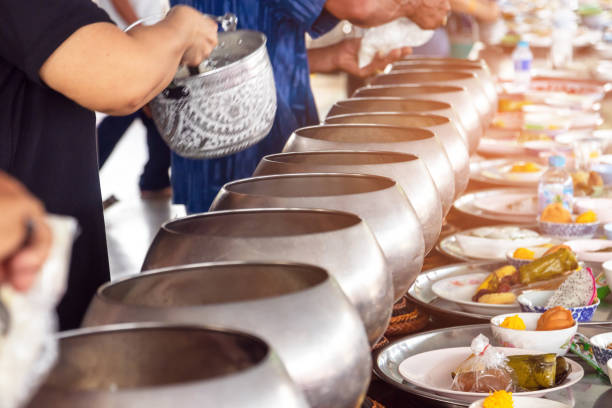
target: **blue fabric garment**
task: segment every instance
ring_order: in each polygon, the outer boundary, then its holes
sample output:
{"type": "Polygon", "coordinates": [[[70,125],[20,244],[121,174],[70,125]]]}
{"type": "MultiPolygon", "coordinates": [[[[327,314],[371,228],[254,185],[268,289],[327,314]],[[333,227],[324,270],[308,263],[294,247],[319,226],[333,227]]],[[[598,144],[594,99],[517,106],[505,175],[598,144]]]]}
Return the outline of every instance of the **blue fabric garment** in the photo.
{"type": "Polygon", "coordinates": [[[332,29],[339,21],[323,9],[326,0],[172,0],[173,5],[184,4],[191,6],[205,13],[219,16],[231,11],[238,16],[238,29],[250,29],[262,32],[267,36],[267,46],[274,72],[277,94],[277,112],[273,127],[269,135],[258,144],[242,152],[223,158],[211,160],[196,160],[183,158],[173,153],[172,160],[172,180],[175,203],[185,204],[189,213],[206,212],[221,186],[230,181],[250,176],[263,156],[281,151],[287,139],[294,130],[300,127],[317,124],[319,121],[310,85],[309,71],[305,41],[306,31],[316,37],[332,29]]]}

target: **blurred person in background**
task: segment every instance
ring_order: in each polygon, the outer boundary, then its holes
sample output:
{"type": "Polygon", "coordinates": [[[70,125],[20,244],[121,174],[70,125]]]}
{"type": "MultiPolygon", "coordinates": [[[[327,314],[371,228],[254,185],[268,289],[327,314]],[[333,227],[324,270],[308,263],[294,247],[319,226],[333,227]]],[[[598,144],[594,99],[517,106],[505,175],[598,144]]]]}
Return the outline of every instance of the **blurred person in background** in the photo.
{"type": "MultiPolygon", "coordinates": [[[[434,35],[429,42],[419,47],[415,47],[413,51],[414,55],[438,56],[445,57],[451,56],[451,43],[458,30],[468,29],[468,47],[476,36],[474,24],[470,24],[471,19],[469,17],[460,27],[456,27],[461,18],[456,18],[454,23],[446,27],[435,30],[434,35]]],[[[466,16],[471,17],[481,24],[494,23],[500,16],[500,10],[495,0],[450,0],[451,9],[453,13],[458,13],[466,16]]]]}
{"type": "MultiPolygon", "coordinates": [[[[145,128],[148,151],[148,159],[139,180],[139,186],[142,198],[166,198],[171,196],[171,191],[169,174],[170,164],[170,150],[159,133],[147,109],[142,109],[132,114],[125,116],[107,116],[100,123],[97,130],[98,138],[98,145],[99,167],[102,168],[121,138],[135,121],[140,120],[145,128]]],[[[169,0],[96,0],[99,6],[105,10],[116,24],[123,30],[140,19],[165,14],[169,9],[169,0]]]]}
{"type": "Polygon", "coordinates": [[[19,291],[26,291],[32,286],[37,274],[48,256],[51,244],[51,234],[45,219],[45,210],[43,204],[35,198],[19,183],[0,170],[0,285],[9,284],[19,291]]]}
{"type": "Polygon", "coordinates": [[[330,46],[307,51],[305,37],[306,32],[314,38],[332,29],[342,18],[361,26],[376,26],[406,16],[425,28],[435,28],[445,23],[450,7],[447,0],[410,0],[399,2],[395,0],[315,0],[307,2],[295,0],[170,0],[174,4],[187,4],[205,13],[219,16],[231,11],[238,16],[238,28],[256,30],[264,33],[267,37],[267,46],[274,72],[277,94],[277,110],[273,127],[269,135],[256,145],[246,150],[227,157],[211,160],[196,160],[184,158],[172,153],[172,184],[175,203],[184,204],[190,214],[207,211],[212,201],[221,187],[229,181],[251,176],[260,159],[267,154],[280,152],[291,133],[297,128],[318,124],[319,120],[311,89],[309,76],[311,72],[331,72],[340,70],[367,77],[407,54],[409,50],[394,50],[389,56],[379,56],[367,67],[358,69],[359,40],[351,39],[330,46]]]}
{"type": "Polygon", "coordinates": [[[78,221],[81,232],[73,247],[67,292],[58,308],[61,330],[78,327],[95,290],[110,278],[100,189],[94,111],[117,115],[128,115],[140,109],[169,84],[180,64],[197,65],[210,54],[217,41],[217,23],[190,7],[175,7],[160,23],[146,27],[139,27],[126,34],[112,22],[107,14],[90,0],[30,0],[26,2],[0,0],[0,99],[6,101],[0,107],[0,168],[18,180],[42,202],[49,213],[72,216],[78,221]]]}

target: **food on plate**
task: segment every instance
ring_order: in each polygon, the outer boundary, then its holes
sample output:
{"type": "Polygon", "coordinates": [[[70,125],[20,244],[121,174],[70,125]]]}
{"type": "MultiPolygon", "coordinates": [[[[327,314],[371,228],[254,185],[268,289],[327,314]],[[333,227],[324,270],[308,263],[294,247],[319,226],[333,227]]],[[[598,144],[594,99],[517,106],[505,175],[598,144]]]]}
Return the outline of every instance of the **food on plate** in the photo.
{"type": "Polygon", "coordinates": [[[510,170],[510,172],[519,173],[533,173],[541,171],[541,167],[536,164],[537,163],[529,162],[519,162],[514,164],[513,164],[510,170]]]}
{"type": "Polygon", "coordinates": [[[513,256],[514,258],[524,260],[534,260],[535,258],[535,252],[529,249],[525,248],[519,248],[514,251],[513,256]]]}
{"type": "Polygon", "coordinates": [[[594,171],[587,172],[585,171],[576,171],[571,174],[573,180],[574,188],[574,196],[588,196],[593,195],[598,187],[600,188],[604,185],[603,180],[600,174],[594,171]]]}
{"type": "Polygon", "coordinates": [[[579,215],[576,219],[576,223],[592,223],[597,222],[597,216],[595,212],[591,210],[589,210],[579,215]]]}
{"type": "Polygon", "coordinates": [[[496,391],[487,397],[483,402],[483,408],[513,408],[512,393],[504,390],[496,391]]]}
{"type": "Polygon", "coordinates": [[[528,355],[516,355],[507,357],[507,363],[516,377],[517,385],[528,390],[535,390],[549,388],[555,385],[556,368],[557,362],[556,354],[550,353],[551,354],[528,355]]]}
{"type": "Polygon", "coordinates": [[[490,345],[487,337],[481,334],[472,340],[471,346],[472,354],[457,367],[451,374],[453,380],[451,388],[455,390],[467,392],[478,392],[487,393],[501,390],[512,391],[516,380],[512,370],[507,363],[507,357],[501,352],[494,347],[490,345]]]}
{"type": "Polygon", "coordinates": [[[516,139],[518,143],[524,143],[534,141],[552,141],[551,137],[545,133],[538,132],[534,132],[520,131],[516,139]]]}
{"type": "Polygon", "coordinates": [[[570,211],[565,208],[562,203],[552,203],[545,207],[539,219],[544,222],[561,223],[572,223],[572,217],[570,211]]]}
{"type": "Polygon", "coordinates": [[[557,306],[544,312],[540,318],[538,319],[536,331],[543,331],[558,330],[568,328],[573,326],[575,322],[572,316],[571,311],[561,306],[557,306]]]}
{"type": "Polygon", "coordinates": [[[610,343],[607,345],[607,349],[612,349],[612,343],[610,343]]]}
{"type": "Polygon", "coordinates": [[[579,266],[575,255],[569,248],[561,247],[555,251],[519,268],[519,273],[520,283],[526,285],[535,282],[548,280],[556,277],[568,271],[574,270],[579,266]]]}
{"type": "Polygon", "coordinates": [[[501,322],[500,327],[516,330],[526,330],[526,326],[523,320],[517,315],[513,315],[515,316],[510,316],[506,317],[502,323],[501,322]]]}
{"type": "Polygon", "coordinates": [[[497,269],[490,274],[481,284],[477,289],[475,294],[472,299],[473,301],[483,303],[490,303],[501,304],[514,303],[515,299],[514,294],[510,292],[511,287],[519,282],[517,270],[514,266],[507,265],[497,269]]]}
{"type": "Polygon", "coordinates": [[[558,244],[560,245],[551,245],[550,248],[542,255],[547,255],[555,252],[562,248],[566,248],[567,250],[572,251],[571,247],[567,245],[563,244],[558,244]]]}
{"type": "Polygon", "coordinates": [[[511,355],[507,356],[500,350],[490,345],[487,337],[481,334],[472,341],[470,346],[472,353],[451,372],[452,382],[451,388],[458,391],[469,392],[492,393],[500,391],[513,392],[531,391],[550,388],[560,384],[565,380],[571,371],[571,367],[563,357],[557,357],[555,353],[520,355],[511,355]]]}
{"type": "Polygon", "coordinates": [[[556,306],[562,306],[566,308],[573,308],[592,305],[597,300],[597,294],[596,281],[590,268],[583,268],[572,273],[551,296],[546,305],[547,308],[552,308],[556,306]]]}

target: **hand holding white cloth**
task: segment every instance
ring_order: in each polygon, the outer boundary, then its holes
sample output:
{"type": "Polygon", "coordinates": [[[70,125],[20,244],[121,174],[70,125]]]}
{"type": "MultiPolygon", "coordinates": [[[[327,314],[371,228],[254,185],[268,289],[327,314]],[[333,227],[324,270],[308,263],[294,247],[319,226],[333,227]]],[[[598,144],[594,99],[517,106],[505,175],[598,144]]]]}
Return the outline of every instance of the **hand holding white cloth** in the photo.
{"type": "Polygon", "coordinates": [[[362,36],[361,48],[359,54],[359,67],[362,68],[370,64],[377,54],[386,55],[394,49],[405,47],[414,47],[422,45],[429,41],[434,34],[434,30],[424,30],[407,18],[400,18],[389,23],[376,27],[366,29],[356,28],[357,36],[362,36]]]}

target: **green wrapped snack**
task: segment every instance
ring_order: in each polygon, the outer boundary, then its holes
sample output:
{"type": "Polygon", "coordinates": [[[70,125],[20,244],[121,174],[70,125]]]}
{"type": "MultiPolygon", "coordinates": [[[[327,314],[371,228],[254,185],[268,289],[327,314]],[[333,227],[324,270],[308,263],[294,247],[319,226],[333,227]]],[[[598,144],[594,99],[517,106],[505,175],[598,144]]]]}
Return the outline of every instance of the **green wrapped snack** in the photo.
{"type": "Polygon", "coordinates": [[[564,357],[556,357],[556,361],[555,385],[556,386],[560,385],[569,375],[571,371],[571,367],[568,362],[564,357]]]}
{"type": "Polygon", "coordinates": [[[518,382],[518,386],[531,391],[553,387],[555,385],[556,367],[556,354],[543,354],[541,355],[520,355],[508,356],[508,364],[513,370],[518,382]]]}
{"type": "Polygon", "coordinates": [[[578,266],[577,260],[573,252],[566,248],[560,248],[555,251],[519,268],[519,273],[521,284],[528,284],[539,281],[551,279],[567,271],[575,270],[578,266]]]}

